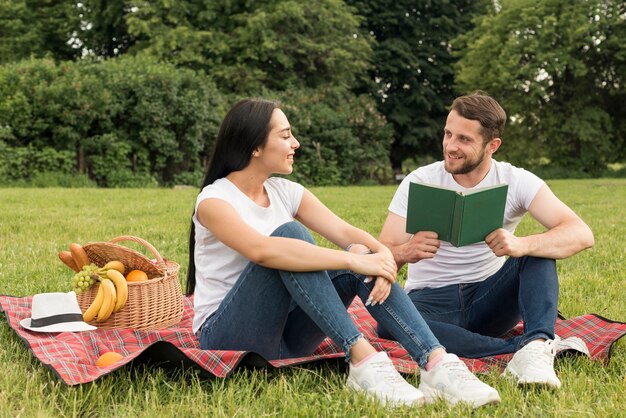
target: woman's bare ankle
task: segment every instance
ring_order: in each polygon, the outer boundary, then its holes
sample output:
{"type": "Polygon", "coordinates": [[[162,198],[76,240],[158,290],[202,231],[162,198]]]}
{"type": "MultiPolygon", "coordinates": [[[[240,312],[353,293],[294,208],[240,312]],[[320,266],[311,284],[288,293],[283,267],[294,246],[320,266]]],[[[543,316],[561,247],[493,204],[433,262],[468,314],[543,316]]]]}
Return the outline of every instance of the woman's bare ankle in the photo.
{"type": "Polygon", "coordinates": [[[364,338],[361,338],[354,343],[350,349],[350,360],[352,364],[356,364],[363,360],[367,357],[377,352],[375,348],[364,338]]]}

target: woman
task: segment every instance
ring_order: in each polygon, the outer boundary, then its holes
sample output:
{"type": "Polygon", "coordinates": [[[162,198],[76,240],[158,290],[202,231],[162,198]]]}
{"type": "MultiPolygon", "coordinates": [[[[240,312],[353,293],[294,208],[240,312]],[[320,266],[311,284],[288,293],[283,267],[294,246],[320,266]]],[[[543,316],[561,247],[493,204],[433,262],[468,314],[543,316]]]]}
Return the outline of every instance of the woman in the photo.
{"type": "Polygon", "coordinates": [[[256,99],[239,101],[227,114],[220,128],[214,152],[197,201],[192,221],[187,294],[195,293],[193,330],[199,337],[201,348],[213,350],[240,350],[253,351],[268,359],[310,356],[327,335],[344,350],[349,366],[348,386],[390,405],[417,404],[442,396],[451,402],[466,401],[476,406],[499,401],[497,391],[476,379],[456,356],[445,352],[399,285],[395,283],[397,268],[390,251],[370,235],[340,219],[307,190],[297,183],[270,175],[291,173],[295,154],[299,146],[285,115],[274,102],[256,99]],[[413,387],[400,376],[385,353],[376,351],[362,335],[347,313],[347,308],[357,294],[364,301],[373,317],[392,333],[422,368],[420,389],[413,387]],[[317,232],[346,251],[318,247],[304,225],[317,232]]]}

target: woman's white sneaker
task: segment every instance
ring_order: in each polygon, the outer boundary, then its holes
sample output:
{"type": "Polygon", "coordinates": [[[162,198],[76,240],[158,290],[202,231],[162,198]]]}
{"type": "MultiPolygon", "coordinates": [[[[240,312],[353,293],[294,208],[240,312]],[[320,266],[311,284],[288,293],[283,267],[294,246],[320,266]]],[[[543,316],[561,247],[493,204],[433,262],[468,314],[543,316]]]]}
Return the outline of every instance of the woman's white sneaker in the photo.
{"type": "Polygon", "coordinates": [[[350,363],[349,369],[349,373],[346,384],[350,388],[363,393],[379,401],[384,405],[393,406],[410,405],[420,405],[424,403],[424,396],[422,392],[407,382],[397,371],[385,352],[378,352],[363,363],[357,366],[350,363]]]}
{"type": "Polygon", "coordinates": [[[547,341],[534,340],[524,346],[514,354],[513,358],[509,362],[503,373],[504,376],[510,376],[516,379],[520,385],[533,384],[546,385],[555,388],[560,388],[561,384],[554,370],[554,360],[556,353],[556,349],[554,340],[545,340],[547,341]]]}
{"type": "Polygon", "coordinates": [[[419,389],[424,393],[427,402],[434,402],[437,398],[442,398],[452,404],[460,402],[464,402],[476,407],[492,403],[500,403],[500,398],[498,392],[493,388],[478,379],[456,355],[447,352],[441,361],[433,368],[429,371],[422,369],[420,371],[420,382],[419,389]]]}

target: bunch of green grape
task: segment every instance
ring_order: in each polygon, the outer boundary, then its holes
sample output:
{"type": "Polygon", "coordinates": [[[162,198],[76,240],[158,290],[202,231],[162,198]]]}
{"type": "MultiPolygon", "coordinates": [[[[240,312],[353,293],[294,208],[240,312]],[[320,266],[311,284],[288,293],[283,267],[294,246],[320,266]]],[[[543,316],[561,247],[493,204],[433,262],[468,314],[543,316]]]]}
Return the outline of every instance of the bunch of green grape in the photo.
{"type": "Polygon", "coordinates": [[[84,291],[88,290],[98,279],[98,275],[99,267],[92,263],[92,264],[83,266],[83,269],[75,274],[72,279],[73,285],[73,290],[77,295],[84,291]]]}

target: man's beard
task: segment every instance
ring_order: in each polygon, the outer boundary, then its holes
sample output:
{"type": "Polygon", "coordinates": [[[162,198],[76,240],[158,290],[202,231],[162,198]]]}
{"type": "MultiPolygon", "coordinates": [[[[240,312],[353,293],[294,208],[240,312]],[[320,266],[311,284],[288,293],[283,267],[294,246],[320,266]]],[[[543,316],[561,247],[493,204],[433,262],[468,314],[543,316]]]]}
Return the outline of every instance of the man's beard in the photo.
{"type": "Polygon", "coordinates": [[[485,156],[484,151],[479,158],[475,160],[465,160],[462,166],[455,170],[451,170],[448,166],[447,161],[444,162],[444,166],[445,170],[454,175],[459,175],[466,174],[472,171],[478,167],[483,161],[485,156]]]}

